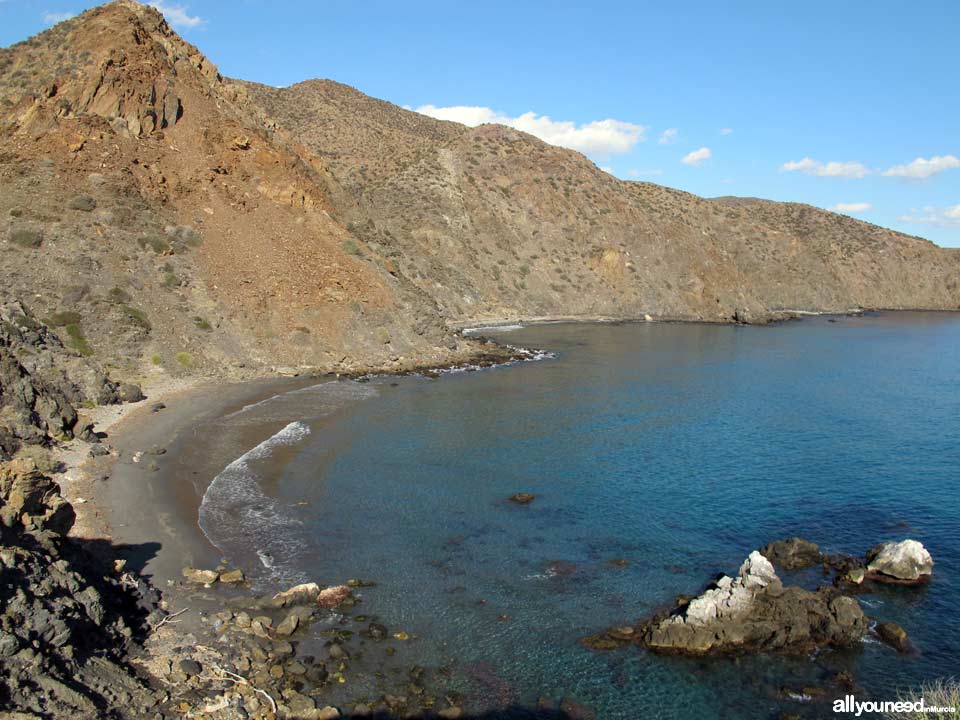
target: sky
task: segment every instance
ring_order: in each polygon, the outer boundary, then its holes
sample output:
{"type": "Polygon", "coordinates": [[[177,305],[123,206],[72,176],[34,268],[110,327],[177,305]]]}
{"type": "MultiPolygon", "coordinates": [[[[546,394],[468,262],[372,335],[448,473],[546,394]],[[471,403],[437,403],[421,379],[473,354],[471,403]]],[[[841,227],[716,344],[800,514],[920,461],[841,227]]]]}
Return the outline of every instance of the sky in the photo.
{"type": "MultiPolygon", "coordinates": [[[[706,196],[739,195],[808,203],[960,248],[960,3],[955,0],[838,0],[785,3],[755,0],[664,2],[442,2],[341,2],[277,0],[164,0],[154,3],[185,38],[199,47],[226,75],[282,86],[318,76],[347,83],[367,94],[441,118],[467,123],[500,122],[584,153],[599,166],[624,180],[647,180],[706,196]]],[[[8,46],[96,3],[80,0],[0,0],[0,45],[8,46]]]]}

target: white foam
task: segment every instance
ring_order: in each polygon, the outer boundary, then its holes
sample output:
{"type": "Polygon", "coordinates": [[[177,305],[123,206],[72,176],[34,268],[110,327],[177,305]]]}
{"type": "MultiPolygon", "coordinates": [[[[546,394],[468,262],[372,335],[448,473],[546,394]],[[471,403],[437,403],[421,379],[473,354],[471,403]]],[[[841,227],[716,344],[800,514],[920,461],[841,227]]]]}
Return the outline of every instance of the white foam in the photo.
{"type": "Polygon", "coordinates": [[[281,504],[266,496],[261,490],[258,477],[251,467],[250,462],[268,458],[277,447],[296,445],[310,435],[310,427],[296,420],[233,461],[212,480],[201,501],[198,522],[208,539],[224,553],[231,549],[253,546],[263,565],[279,580],[301,580],[298,573],[290,571],[290,561],[302,547],[301,523],[287,512],[281,504]]]}

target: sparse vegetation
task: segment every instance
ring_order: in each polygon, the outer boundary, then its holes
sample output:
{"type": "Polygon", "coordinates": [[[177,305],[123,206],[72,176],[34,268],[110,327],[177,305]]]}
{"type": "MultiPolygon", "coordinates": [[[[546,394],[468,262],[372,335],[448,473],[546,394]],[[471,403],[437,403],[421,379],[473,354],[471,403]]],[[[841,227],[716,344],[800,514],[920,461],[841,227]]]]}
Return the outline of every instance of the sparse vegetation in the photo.
{"type": "Polygon", "coordinates": [[[68,208],[74,210],[85,212],[91,212],[98,206],[96,201],[91,195],[78,195],[71,199],[68,204],[68,208]]]}
{"type": "Polygon", "coordinates": [[[9,236],[11,242],[21,247],[28,248],[37,248],[43,243],[43,236],[41,231],[29,228],[19,228],[11,231],[9,236]]]}
{"type": "Polygon", "coordinates": [[[149,237],[140,238],[138,242],[141,248],[145,249],[149,248],[158,255],[163,255],[169,253],[171,249],[170,244],[163,238],[156,236],[147,236],[149,237]]]}
{"type": "Polygon", "coordinates": [[[897,699],[907,702],[918,702],[922,697],[927,707],[951,707],[955,711],[944,713],[920,712],[899,712],[885,713],[885,717],[889,720],[960,720],[960,680],[951,677],[922,684],[919,688],[906,694],[899,695],[897,699]]]}
{"type": "Polygon", "coordinates": [[[79,324],[68,324],[65,329],[68,336],[68,340],[66,344],[84,356],[89,356],[94,354],[93,349],[85,337],[82,329],[79,324]]]}
{"type": "Polygon", "coordinates": [[[185,368],[189,368],[193,366],[194,361],[192,355],[187,352],[182,351],[175,354],[175,358],[176,362],[181,366],[185,368]]]}
{"type": "Polygon", "coordinates": [[[120,304],[124,304],[130,302],[131,298],[130,294],[121,288],[115,287],[108,291],[108,299],[112,302],[120,304]]]}
{"type": "Polygon", "coordinates": [[[342,247],[344,251],[351,255],[357,256],[361,256],[362,252],[359,247],[355,241],[351,239],[348,239],[342,242],[342,247]]]}
{"type": "Polygon", "coordinates": [[[80,313],[73,311],[65,311],[52,314],[46,321],[47,324],[54,327],[62,327],[70,325],[78,325],[82,319],[80,313]]]}
{"type": "Polygon", "coordinates": [[[122,309],[126,316],[131,322],[133,324],[147,331],[151,331],[152,327],[145,312],[137,308],[127,305],[123,305],[122,309]]]}
{"type": "Polygon", "coordinates": [[[213,328],[209,322],[203,318],[199,316],[194,316],[193,321],[196,327],[201,330],[206,331],[212,331],[213,328]]]}

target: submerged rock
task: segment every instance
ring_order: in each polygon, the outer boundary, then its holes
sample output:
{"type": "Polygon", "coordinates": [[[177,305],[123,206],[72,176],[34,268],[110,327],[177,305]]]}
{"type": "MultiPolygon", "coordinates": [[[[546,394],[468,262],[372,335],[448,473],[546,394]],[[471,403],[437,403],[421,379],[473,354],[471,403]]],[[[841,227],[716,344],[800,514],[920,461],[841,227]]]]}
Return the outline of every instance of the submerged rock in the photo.
{"type": "Polygon", "coordinates": [[[643,625],[641,643],[654,651],[693,654],[716,652],[735,652],[802,651],[821,646],[854,644],[867,632],[868,622],[856,600],[829,588],[812,592],[799,587],[784,587],[768,559],[755,550],[741,566],[736,578],[722,576],[698,597],[681,604],[666,617],[657,617],[643,625]]]}
{"type": "Polygon", "coordinates": [[[537,497],[533,494],[522,491],[511,496],[509,499],[512,503],[523,505],[531,504],[537,497]]]}
{"type": "Polygon", "coordinates": [[[765,546],[759,552],[778,567],[790,571],[807,568],[824,562],[824,557],[820,551],[819,546],[802,538],[796,537],[785,540],[775,541],[765,546]]]}
{"type": "Polygon", "coordinates": [[[934,563],[930,554],[920,542],[910,539],[897,542],[889,542],[875,546],[866,554],[867,568],[867,577],[872,580],[900,584],[920,584],[930,580],[934,563]]]}
{"type": "Polygon", "coordinates": [[[877,633],[882,640],[902,653],[907,653],[910,648],[910,644],[908,636],[906,632],[900,625],[891,622],[878,624],[875,629],[877,633]]]}

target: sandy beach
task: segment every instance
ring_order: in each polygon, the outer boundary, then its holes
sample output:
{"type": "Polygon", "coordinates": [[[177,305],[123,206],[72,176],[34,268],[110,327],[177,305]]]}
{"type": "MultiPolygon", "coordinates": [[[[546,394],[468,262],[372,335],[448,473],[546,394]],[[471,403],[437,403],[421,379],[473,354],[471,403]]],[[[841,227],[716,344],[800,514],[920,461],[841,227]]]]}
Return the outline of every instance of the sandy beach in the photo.
{"type": "Polygon", "coordinates": [[[213,437],[205,429],[206,423],[281,392],[323,381],[314,378],[275,378],[238,382],[207,380],[162,382],[144,387],[145,400],[135,403],[97,408],[88,412],[110,453],[101,457],[89,457],[89,444],[74,440],[57,457],[66,467],[59,478],[65,495],[77,508],[78,520],[72,533],[75,537],[108,539],[118,546],[131,567],[148,576],[161,588],[179,580],[184,566],[210,567],[219,564],[220,556],[197,525],[197,511],[206,485],[236,456],[262,439],[263,428],[255,428],[234,438],[213,437]]]}

